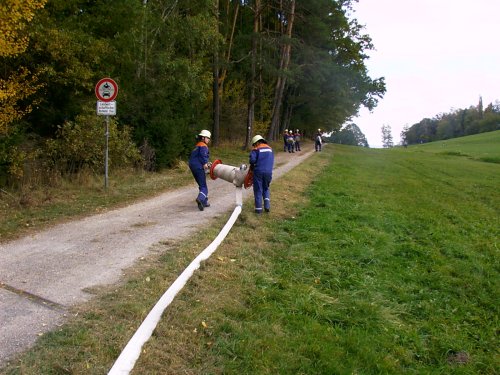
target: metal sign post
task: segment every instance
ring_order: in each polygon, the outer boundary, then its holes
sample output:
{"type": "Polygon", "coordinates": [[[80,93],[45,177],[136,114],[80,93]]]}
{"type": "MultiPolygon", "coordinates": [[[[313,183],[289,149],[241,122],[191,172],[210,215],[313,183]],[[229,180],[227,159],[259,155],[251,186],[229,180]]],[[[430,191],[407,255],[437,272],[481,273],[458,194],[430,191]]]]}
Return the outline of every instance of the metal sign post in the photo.
{"type": "Polygon", "coordinates": [[[115,81],[109,78],[103,78],[96,84],[95,91],[97,99],[97,115],[105,115],[105,122],[106,126],[105,133],[105,188],[107,191],[108,185],[108,169],[109,147],[109,115],[116,115],[116,102],[113,100],[116,98],[118,91],[118,87],[115,81]]]}
{"type": "Polygon", "coordinates": [[[106,115],[106,119],[105,142],[105,188],[107,191],[108,185],[108,166],[109,146],[109,115],[106,115]]]}

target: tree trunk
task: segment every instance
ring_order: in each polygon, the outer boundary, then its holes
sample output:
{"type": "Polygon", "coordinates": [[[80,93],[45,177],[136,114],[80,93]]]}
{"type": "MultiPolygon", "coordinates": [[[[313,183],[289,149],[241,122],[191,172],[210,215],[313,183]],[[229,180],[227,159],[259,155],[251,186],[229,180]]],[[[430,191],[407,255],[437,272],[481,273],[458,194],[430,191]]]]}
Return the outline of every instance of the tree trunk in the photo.
{"type": "Polygon", "coordinates": [[[291,0],[290,5],[290,9],[286,31],[286,39],[282,49],[280,60],[278,77],[276,82],[271,122],[268,134],[268,139],[276,140],[278,136],[280,128],[280,118],[283,99],[284,90],[286,83],[286,72],[289,66],[291,49],[291,39],[295,13],[295,0],[291,0]]]}
{"type": "Polygon", "coordinates": [[[279,130],[281,134],[283,132],[285,128],[287,129],[294,130],[292,129],[291,128],[291,119],[293,110],[293,106],[287,101],[284,110],[284,116],[282,129],[281,127],[279,130]]]}
{"type": "Polygon", "coordinates": [[[259,0],[255,0],[254,17],[254,23],[252,40],[251,63],[251,75],[249,85],[249,92],[248,107],[246,136],[244,148],[249,149],[251,145],[251,139],[253,131],[253,127],[255,115],[255,102],[256,70],[257,48],[257,38],[259,30],[259,20],[261,1],[259,0]]]}
{"type": "Polygon", "coordinates": [[[218,51],[214,52],[213,71],[213,88],[212,86],[213,94],[213,133],[212,138],[214,147],[219,145],[220,125],[220,111],[219,88],[219,78],[218,55],[218,51]]]}
{"type": "MultiPolygon", "coordinates": [[[[227,66],[229,65],[233,43],[237,17],[239,10],[239,3],[237,3],[235,7],[234,16],[231,29],[230,34],[226,39],[228,42],[227,52],[223,54],[222,58],[226,63],[221,69],[219,65],[220,55],[218,50],[214,55],[213,78],[213,129],[214,133],[213,136],[214,146],[218,146],[220,137],[220,118],[221,104],[223,97],[224,85],[225,79],[227,76],[227,66]]],[[[219,4],[219,0],[216,0],[215,4],[217,21],[219,21],[220,8],[219,4]]],[[[229,13],[230,5],[229,0],[227,3],[227,10],[229,13]]],[[[217,32],[219,32],[219,22],[217,22],[217,32]]]]}
{"type": "MultiPolygon", "coordinates": [[[[236,27],[236,23],[239,11],[239,2],[237,2],[235,6],[234,16],[231,31],[229,38],[227,52],[227,54],[225,58],[226,63],[223,69],[222,70],[219,78],[220,82],[219,86],[222,96],[224,82],[227,75],[227,65],[228,67],[230,61],[233,43],[234,39],[234,35],[236,27]]],[[[228,3],[228,11],[229,9],[229,1],[228,3]]]]}
{"type": "MultiPolygon", "coordinates": [[[[214,146],[218,146],[219,142],[220,132],[220,111],[219,88],[219,52],[218,48],[214,51],[213,64],[213,82],[212,89],[213,99],[212,108],[213,112],[212,137],[212,141],[214,146]]],[[[219,0],[216,0],[214,5],[216,6],[214,11],[216,20],[216,28],[217,34],[219,31],[219,0]]]]}

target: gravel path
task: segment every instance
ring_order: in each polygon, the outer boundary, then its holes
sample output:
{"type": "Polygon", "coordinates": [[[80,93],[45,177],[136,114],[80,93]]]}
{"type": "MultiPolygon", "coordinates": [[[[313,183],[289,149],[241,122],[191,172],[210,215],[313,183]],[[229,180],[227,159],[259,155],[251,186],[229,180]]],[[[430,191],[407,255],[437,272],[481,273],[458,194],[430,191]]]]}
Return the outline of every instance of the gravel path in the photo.
{"type": "MultiPolygon", "coordinates": [[[[161,241],[179,240],[207,225],[216,217],[230,213],[235,205],[235,186],[223,180],[209,181],[211,207],[200,212],[194,202],[197,190],[195,184],[119,209],[62,224],[32,235],[0,245],[0,366],[4,365],[8,359],[30,347],[40,335],[53,329],[64,322],[69,308],[92,298],[92,294],[85,292],[88,288],[116,283],[123,274],[123,270],[133,265],[139,258],[147,256],[153,245],[161,241]]],[[[277,151],[273,179],[277,179],[311,155],[314,151],[304,151],[292,155],[277,151]]],[[[253,196],[249,189],[244,191],[244,199],[253,196]]],[[[244,206],[248,207],[253,204],[249,200],[244,206]]]]}

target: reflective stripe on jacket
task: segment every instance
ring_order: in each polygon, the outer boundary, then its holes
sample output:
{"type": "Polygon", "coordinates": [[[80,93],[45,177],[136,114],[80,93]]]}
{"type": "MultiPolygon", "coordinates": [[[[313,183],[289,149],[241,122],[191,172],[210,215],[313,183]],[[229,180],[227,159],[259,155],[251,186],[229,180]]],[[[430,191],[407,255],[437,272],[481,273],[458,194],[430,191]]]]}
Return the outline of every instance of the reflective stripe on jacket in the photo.
{"type": "Polygon", "coordinates": [[[274,164],[274,155],[272,149],[269,145],[261,143],[252,149],[251,154],[250,152],[249,162],[253,167],[254,172],[268,173],[272,173],[273,168],[274,164]]]}

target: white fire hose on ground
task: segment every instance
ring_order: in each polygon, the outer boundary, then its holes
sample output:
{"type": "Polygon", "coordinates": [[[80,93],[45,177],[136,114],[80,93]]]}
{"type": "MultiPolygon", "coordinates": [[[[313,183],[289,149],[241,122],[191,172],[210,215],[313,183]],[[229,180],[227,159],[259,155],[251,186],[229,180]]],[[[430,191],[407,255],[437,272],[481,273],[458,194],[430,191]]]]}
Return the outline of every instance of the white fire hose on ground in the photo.
{"type": "Polygon", "coordinates": [[[210,171],[211,178],[215,180],[218,177],[233,183],[236,187],[236,206],[232,214],[227,222],[212,243],[201,252],[189,265],[166,291],[146,317],[133,336],[129,341],[121,353],[108,373],[108,375],[128,375],[132,370],[136,362],[140,355],[142,347],[146,341],[148,341],[161,318],[163,313],[193,274],[200,266],[201,262],[208,259],[215,251],[225,238],[236,221],[242,210],[242,184],[247,188],[251,185],[251,174],[244,164],[238,168],[221,164],[220,160],[216,160],[212,165],[210,171]]]}

